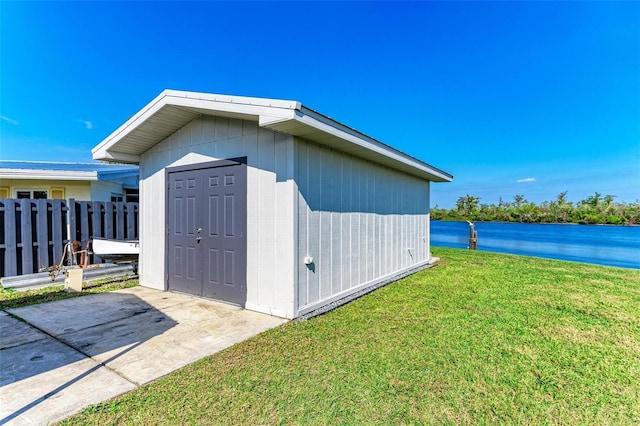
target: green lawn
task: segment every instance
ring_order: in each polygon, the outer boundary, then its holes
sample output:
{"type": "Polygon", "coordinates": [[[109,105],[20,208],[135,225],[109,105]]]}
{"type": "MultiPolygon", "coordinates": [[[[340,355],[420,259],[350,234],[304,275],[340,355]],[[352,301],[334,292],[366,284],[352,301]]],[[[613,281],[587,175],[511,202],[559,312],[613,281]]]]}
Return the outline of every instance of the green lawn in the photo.
{"type": "Polygon", "coordinates": [[[0,286],[0,310],[11,309],[36,304],[93,294],[107,292],[125,288],[137,286],[138,282],[137,278],[109,278],[89,283],[83,283],[83,292],[65,292],[64,285],[54,285],[36,290],[18,291],[11,289],[5,289],[0,286]]]}
{"type": "Polygon", "coordinates": [[[436,248],[433,254],[442,258],[439,266],[413,275],[322,316],[273,329],[114,400],[91,407],[62,424],[301,424],[616,424],[640,424],[640,271],[453,249],[436,248]]]}

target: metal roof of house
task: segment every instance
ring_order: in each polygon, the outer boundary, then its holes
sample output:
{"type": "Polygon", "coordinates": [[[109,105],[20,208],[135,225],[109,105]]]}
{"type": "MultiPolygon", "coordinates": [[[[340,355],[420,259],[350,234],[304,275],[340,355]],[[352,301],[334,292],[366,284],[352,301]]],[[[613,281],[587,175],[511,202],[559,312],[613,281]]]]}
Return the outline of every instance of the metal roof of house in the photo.
{"type": "Polygon", "coordinates": [[[120,164],[90,163],[43,162],[39,161],[22,161],[0,160],[0,178],[17,179],[38,179],[61,180],[77,180],[98,181],[134,177],[139,174],[139,167],[134,165],[120,164]]]}
{"type": "Polygon", "coordinates": [[[438,182],[452,181],[453,176],[439,169],[304,106],[300,102],[294,101],[221,95],[169,90],[165,90],[158,96],[128,120],[92,150],[93,159],[139,164],[141,154],[166,138],[192,120],[201,115],[212,115],[256,121],[262,127],[296,136],[322,144],[343,152],[400,170],[410,174],[438,182]]]}

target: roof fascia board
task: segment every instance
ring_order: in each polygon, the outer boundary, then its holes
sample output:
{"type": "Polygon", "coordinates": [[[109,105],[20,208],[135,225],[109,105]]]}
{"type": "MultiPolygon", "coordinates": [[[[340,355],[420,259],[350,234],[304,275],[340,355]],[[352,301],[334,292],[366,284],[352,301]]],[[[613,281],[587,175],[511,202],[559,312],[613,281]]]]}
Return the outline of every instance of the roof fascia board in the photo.
{"type": "Polygon", "coordinates": [[[0,178],[11,179],[29,179],[66,180],[98,181],[98,173],[94,171],[92,172],[83,171],[45,170],[21,169],[0,169],[0,178]]]}
{"type": "Polygon", "coordinates": [[[99,171],[98,174],[97,180],[100,181],[126,178],[131,177],[135,177],[139,175],[139,170],[117,170],[115,171],[99,171]]]}
{"type": "Polygon", "coordinates": [[[427,173],[444,181],[452,181],[453,177],[447,173],[429,165],[376,140],[312,110],[304,107],[296,114],[295,119],[300,122],[332,135],[360,146],[366,149],[390,158],[427,173]]]}
{"type": "Polygon", "coordinates": [[[167,97],[197,100],[227,104],[233,104],[249,106],[263,107],[295,110],[301,108],[301,103],[297,101],[250,97],[212,94],[195,92],[181,91],[172,90],[168,89],[163,92],[167,97]]]}
{"type": "Polygon", "coordinates": [[[271,116],[277,118],[287,118],[292,116],[292,109],[279,108],[268,106],[248,104],[233,102],[220,102],[216,100],[207,100],[181,97],[167,98],[166,105],[179,106],[189,109],[193,108],[202,113],[202,111],[211,111],[212,115],[216,113],[231,113],[245,116],[258,122],[261,116],[271,116]]]}

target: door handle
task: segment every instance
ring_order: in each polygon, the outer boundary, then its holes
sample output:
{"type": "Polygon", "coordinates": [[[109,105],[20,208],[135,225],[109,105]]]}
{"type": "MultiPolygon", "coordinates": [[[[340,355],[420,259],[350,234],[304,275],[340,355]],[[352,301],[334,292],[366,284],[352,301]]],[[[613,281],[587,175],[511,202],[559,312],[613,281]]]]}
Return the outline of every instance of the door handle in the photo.
{"type": "Polygon", "coordinates": [[[196,237],[196,242],[199,243],[201,241],[202,237],[196,237]]]}
{"type": "Polygon", "coordinates": [[[197,233],[201,233],[202,232],[202,228],[197,228],[197,233]]]}

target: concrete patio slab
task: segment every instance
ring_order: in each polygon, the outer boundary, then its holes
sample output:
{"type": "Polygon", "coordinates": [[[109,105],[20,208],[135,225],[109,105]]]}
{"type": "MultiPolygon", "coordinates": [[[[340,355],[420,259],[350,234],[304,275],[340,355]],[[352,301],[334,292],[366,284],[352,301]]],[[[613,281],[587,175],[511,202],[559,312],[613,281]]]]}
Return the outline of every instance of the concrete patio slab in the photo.
{"type": "Polygon", "coordinates": [[[38,330],[24,322],[17,320],[4,312],[0,312],[0,350],[9,348],[41,339],[47,337],[38,330]]]}
{"type": "MultiPolygon", "coordinates": [[[[34,341],[7,347],[0,350],[0,424],[23,425],[47,424],[51,421],[59,420],[78,411],[85,406],[103,401],[134,389],[136,386],[109,369],[53,338],[37,331],[38,335],[28,331],[28,336],[34,336],[34,341]]],[[[4,314],[16,323],[6,320],[2,321],[2,336],[14,327],[22,329],[30,326],[4,314]]]]}
{"type": "Polygon", "coordinates": [[[108,293],[85,296],[79,299],[73,298],[54,302],[35,305],[14,309],[8,311],[49,334],[60,335],[96,326],[137,315],[153,309],[153,306],[134,294],[118,291],[108,293]]]}
{"type": "Polygon", "coordinates": [[[79,349],[96,360],[112,368],[132,382],[141,385],[171,372],[183,366],[244,340],[265,330],[283,323],[279,318],[268,316],[225,304],[191,298],[186,296],[172,295],[176,298],[185,298],[185,304],[170,304],[163,300],[158,302],[169,306],[161,311],[154,309],[138,314],[135,321],[128,318],[58,336],[69,345],[79,349]]]}
{"type": "Polygon", "coordinates": [[[114,292],[88,296],[10,310],[11,316],[4,313],[0,316],[2,331],[0,358],[3,373],[0,388],[0,424],[44,424],[60,420],[79,411],[86,406],[108,399],[165,375],[181,367],[285,322],[286,320],[213,301],[139,287],[114,292]]]}

